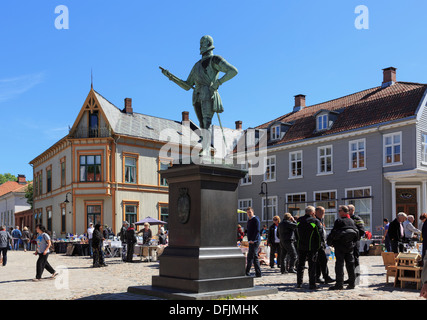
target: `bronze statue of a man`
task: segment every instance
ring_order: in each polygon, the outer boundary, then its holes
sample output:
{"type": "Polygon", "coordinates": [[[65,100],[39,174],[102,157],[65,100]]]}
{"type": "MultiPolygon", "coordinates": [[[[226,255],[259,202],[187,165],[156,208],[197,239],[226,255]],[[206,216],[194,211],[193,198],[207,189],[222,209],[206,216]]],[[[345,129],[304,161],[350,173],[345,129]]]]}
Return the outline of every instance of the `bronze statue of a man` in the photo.
{"type": "Polygon", "coordinates": [[[161,68],[163,74],[182,88],[186,90],[194,89],[192,101],[201,129],[209,129],[211,125],[213,116],[215,112],[220,113],[224,111],[222,102],[218,91],[218,87],[227,81],[233,78],[238,73],[237,69],[220,56],[213,54],[214,44],[211,36],[207,35],[201,38],[200,43],[200,53],[202,57],[193,67],[186,81],[179,79],[167,70],[161,68]],[[226,74],[220,79],[219,77],[220,71],[226,74]]]}

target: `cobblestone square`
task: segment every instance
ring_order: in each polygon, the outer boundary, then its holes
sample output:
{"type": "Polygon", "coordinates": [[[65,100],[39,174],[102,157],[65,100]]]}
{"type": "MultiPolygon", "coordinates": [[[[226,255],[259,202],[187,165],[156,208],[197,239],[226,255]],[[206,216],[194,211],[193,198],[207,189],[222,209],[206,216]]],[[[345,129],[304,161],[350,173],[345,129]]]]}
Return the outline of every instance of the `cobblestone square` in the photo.
{"type": "MultiPolygon", "coordinates": [[[[151,285],[151,277],[158,274],[158,262],[141,262],[138,258],[134,258],[134,263],[124,263],[118,258],[107,258],[108,267],[100,268],[92,268],[92,261],[89,257],[69,256],[62,254],[50,254],[49,261],[59,274],[57,278],[53,280],[47,278],[51,275],[45,271],[43,275],[44,279],[39,282],[34,282],[36,263],[37,258],[31,252],[15,251],[8,251],[8,264],[0,269],[0,290],[7,293],[1,297],[6,300],[73,300],[78,299],[101,300],[156,300],[158,298],[127,293],[127,287],[132,286],[151,285]]],[[[404,289],[392,287],[394,278],[390,278],[390,283],[386,284],[385,270],[381,256],[361,256],[361,283],[354,290],[328,291],[329,285],[320,285],[318,290],[312,291],[308,289],[308,274],[305,270],[303,289],[296,289],[296,274],[281,274],[278,268],[272,268],[262,265],[263,276],[255,279],[255,285],[262,286],[275,286],[278,290],[278,294],[246,298],[241,296],[238,300],[392,300],[425,300],[419,297],[419,293],[414,284],[408,284],[404,289]]],[[[329,260],[329,273],[334,277],[334,261],[329,260]]]]}

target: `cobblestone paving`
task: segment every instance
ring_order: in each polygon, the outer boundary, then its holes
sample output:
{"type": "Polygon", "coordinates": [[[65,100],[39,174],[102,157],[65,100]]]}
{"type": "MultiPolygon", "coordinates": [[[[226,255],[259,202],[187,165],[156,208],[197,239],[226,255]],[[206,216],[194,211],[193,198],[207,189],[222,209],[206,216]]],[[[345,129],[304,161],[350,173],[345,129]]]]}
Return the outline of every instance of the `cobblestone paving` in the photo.
{"type": "MultiPolygon", "coordinates": [[[[135,263],[122,263],[119,258],[107,258],[108,267],[93,269],[90,257],[66,256],[62,254],[50,254],[49,259],[50,264],[59,272],[59,276],[53,280],[47,279],[50,275],[45,271],[43,280],[39,282],[33,282],[37,257],[30,252],[20,252],[8,251],[8,263],[6,267],[0,267],[0,291],[7,293],[2,295],[2,299],[17,300],[38,300],[42,299],[55,300],[85,299],[96,300],[100,299],[117,300],[153,300],[158,298],[127,293],[127,287],[132,286],[151,285],[151,277],[158,274],[158,262],[140,262],[138,258],[134,258],[135,263]]],[[[255,284],[261,286],[272,286],[278,288],[278,294],[246,298],[252,300],[372,300],[426,300],[419,297],[419,292],[414,285],[408,284],[404,289],[392,287],[394,278],[387,284],[381,256],[360,256],[362,274],[360,285],[353,290],[329,291],[329,285],[320,285],[320,289],[312,291],[308,289],[308,274],[305,270],[303,289],[296,289],[296,274],[281,274],[278,268],[273,268],[262,266],[263,276],[255,279],[255,284]]],[[[334,261],[329,261],[329,269],[332,277],[334,277],[334,261]]]]}

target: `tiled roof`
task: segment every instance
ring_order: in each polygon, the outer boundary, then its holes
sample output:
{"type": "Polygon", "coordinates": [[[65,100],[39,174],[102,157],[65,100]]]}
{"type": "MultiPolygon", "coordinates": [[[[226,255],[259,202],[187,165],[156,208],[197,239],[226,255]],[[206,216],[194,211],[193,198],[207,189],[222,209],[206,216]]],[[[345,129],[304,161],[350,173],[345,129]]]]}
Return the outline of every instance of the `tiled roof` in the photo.
{"type": "Polygon", "coordinates": [[[426,84],[402,82],[397,82],[389,87],[376,87],[359,92],[326,102],[306,107],[299,111],[289,113],[261,125],[256,128],[261,129],[265,129],[275,122],[291,122],[292,125],[281,140],[274,141],[268,144],[273,145],[336,133],[365,127],[377,124],[405,118],[415,115],[421,100],[427,88],[426,84]],[[325,131],[316,132],[316,121],[315,114],[321,110],[337,111],[339,113],[337,118],[330,129],[325,131]]]}
{"type": "MultiPolygon", "coordinates": [[[[142,138],[159,141],[167,141],[165,136],[161,137],[161,133],[163,130],[167,130],[168,134],[174,135],[174,141],[179,141],[180,136],[183,134],[181,122],[147,115],[134,112],[131,114],[127,114],[110,102],[100,94],[94,90],[94,92],[112,129],[116,134],[142,138]]],[[[190,138],[183,139],[183,141],[191,141],[192,145],[196,144],[200,138],[193,130],[190,130],[190,138]]],[[[194,122],[192,125],[193,129],[195,128],[194,122]]]]}
{"type": "Polygon", "coordinates": [[[8,193],[13,192],[25,192],[25,188],[27,187],[27,184],[24,185],[14,181],[8,181],[0,185],[0,196],[2,196],[8,193]]]}

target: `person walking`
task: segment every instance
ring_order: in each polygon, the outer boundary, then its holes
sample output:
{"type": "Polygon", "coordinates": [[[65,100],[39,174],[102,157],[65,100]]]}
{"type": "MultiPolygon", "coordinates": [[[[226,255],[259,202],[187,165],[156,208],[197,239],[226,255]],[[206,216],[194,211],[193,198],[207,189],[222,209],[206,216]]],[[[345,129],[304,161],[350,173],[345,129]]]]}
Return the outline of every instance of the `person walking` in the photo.
{"type": "Polygon", "coordinates": [[[316,283],[331,283],[335,281],[334,279],[329,276],[328,261],[326,253],[326,228],[324,222],[325,209],[321,206],[317,206],[315,212],[315,216],[319,221],[322,227],[323,239],[320,248],[318,252],[318,257],[316,265],[316,283]],[[323,275],[323,280],[319,279],[321,274],[323,275]]]}
{"type": "Polygon", "coordinates": [[[277,235],[278,226],[280,222],[280,217],[278,216],[274,216],[273,219],[273,223],[269,228],[267,243],[267,244],[270,248],[269,263],[271,268],[274,268],[275,263],[274,261],[276,253],[277,255],[277,266],[280,267],[281,255],[280,244],[280,240],[277,235]]]}
{"type": "Polygon", "coordinates": [[[90,252],[90,256],[93,257],[93,248],[92,244],[93,240],[93,234],[94,230],[93,223],[90,223],[88,228],[87,231],[89,247],[90,252]]]}
{"type": "Polygon", "coordinates": [[[388,236],[389,226],[390,224],[388,219],[386,218],[385,217],[383,221],[384,223],[384,233],[382,238],[384,242],[385,248],[387,252],[391,252],[391,244],[389,234],[388,236]]]}
{"type": "Polygon", "coordinates": [[[127,255],[126,262],[132,262],[133,258],[134,251],[134,247],[137,241],[136,236],[135,225],[136,224],[132,223],[126,232],[127,251],[127,255]]]}
{"type": "Polygon", "coordinates": [[[92,243],[91,241],[93,256],[93,267],[96,268],[106,266],[103,253],[102,248],[104,238],[101,228],[102,230],[102,225],[98,224],[96,224],[92,235],[92,243]]]}
{"type": "Polygon", "coordinates": [[[297,258],[297,254],[295,246],[295,235],[297,224],[293,216],[289,213],[285,213],[283,220],[279,223],[278,228],[278,236],[280,240],[280,246],[281,250],[280,259],[280,266],[282,274],[289,273],[297,273],[295,267],[295,263],[297,258]]]}
{"type": "Polygon", "coordinates": [[[250,276],[250,271],[253,263],[255,271],[255,276],[260,277],[262,276],[259,259],[258,258],[258,251],[261,239],[260,230],[260,226],[261,226],[259,218],[255,216],[252,207],[248,207],[246,211],[248,217],[247,228],[247,236],[249,247],[247,256],[246,271],[246,276],[250,276]]]}
{"type": "Polygon", "coordinates": [[[349,277],[347,289],[355,289],[355,278],[354,255],[354,249],[359,236],[359,232],[355,223],[350,217],[348,207],[342,204],[339,208],[339,216],[340,218],[335,221],[334,226],[327,240],[328,244],[335,248],[336,265],[335,263],[336,284],[328,289],[331,290],[342,290],[344,283],[344,262],[349,277]]]}
{"type": "Polygon", "coordinates": [[[2,266],[6,266],[7,262],[7,252],[9,248],[9,245],[12,239],[11,235],[6,231],[6,226],[0,226],[0,251],[2,263],[2,266]]]}
{"type": "Polygon", "coordinates": [[[126,221],[124,221],[120,230],[118,234],[120,240],[122,245],[122,259],[125,263],[127,259],[127,249],[126,234],[127,230],[129,227],[129,223],[126,221]]]}
{"type": "Polygon", "coordinates": [[[28,248],[29,251],[30,249],[30,243],[31,235],[27,227],[24,227],[22,233],[22,237],[21,239],[23,243],[24,252],[26,252],[28,248]]]}
{"type": "Polygon", "coordinates": [[[46,269],[51,275],[50,279],[54,279],[57,275],[57,273],[49,263],[48,258],[50,252],[49,249],[51,245],[51,239],[47,232],[46,228],[42,224],[36,225],[37,239],[37,248],[34,254],[38,256],[38,259],[36,265],[36,276],[32,281],[40,281],[44,270],[46,269]]]}
{"type": "Polygon", "coordinates": [[[403,212],[399,212],[394,220],[390,223],[388,233],[390,239],[392,252],[396,253],[403,252],[404,250],[403,242],[404,240],[404,228],[402,224],[407,219],[407,215],[403,212]]]}
{"type": "MultiPolygon", "coordinates": [[[[356,226],[358,230],[358,240],[357,240],[355,245],[353,254],[354,254],[355,274],[356,280],[355,278],[355,283],[357,286],[360,282],[360,265],[359,261],[360,251],[360,239],[364,236],[366,231],[364,226],[364,222],[362,218],[359,216],[355,214],[355,206],[351,204],[348,206],[350,218],[354,221],[356,226]]],[[[348,280],[344,282],[344,283],[348,283],[348,280]]]]}
{"type": "Polygon", "coordinates": [[[315,217],[315,209],[312,205],[305,208],[305,215],[301,217],[297,220],[297,246],[298,256],[297,279],[297,288],[301,288],[303,281],[303,275],[305,267],[305,263],[308,259],[309,288],[311,290],[317,289],[316,282],[316,266],[318,251],[323,241],[323,236],[322,227],[319,221],[315,217]]]}
{"type": "Polygon", "coordinates": [[[13,250],[18,251],[19,249],[19,245],[21,241],[22,233],[19,229],[19,226],[16,226],[14,230],[11,233],[11,234],[13,241],[13,250]]]}

